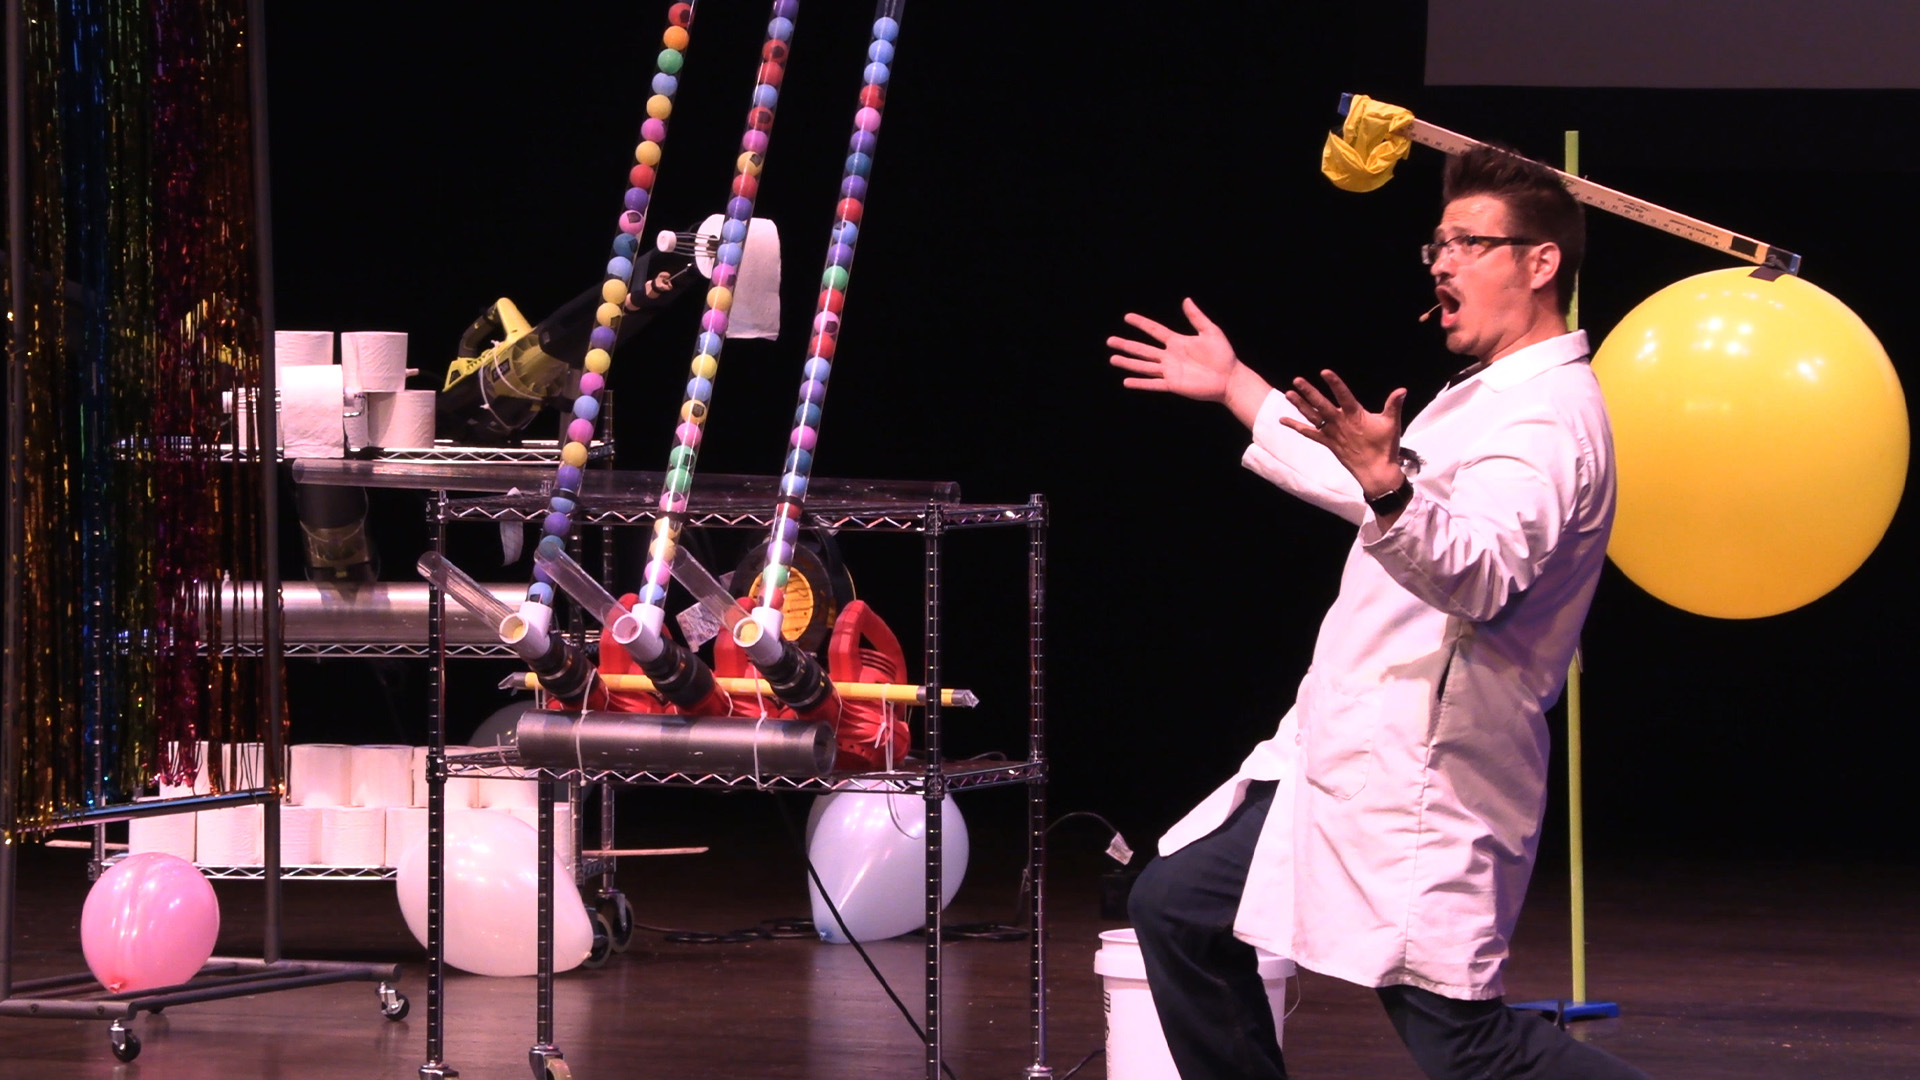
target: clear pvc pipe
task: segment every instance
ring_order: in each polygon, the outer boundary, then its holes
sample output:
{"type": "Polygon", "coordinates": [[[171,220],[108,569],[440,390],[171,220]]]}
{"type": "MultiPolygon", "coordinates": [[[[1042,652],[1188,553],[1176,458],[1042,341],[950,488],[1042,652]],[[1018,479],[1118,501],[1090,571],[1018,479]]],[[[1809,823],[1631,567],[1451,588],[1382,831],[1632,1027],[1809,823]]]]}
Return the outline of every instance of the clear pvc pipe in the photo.
{"type": "Polygon", "coordinates": [[[535,552],[536,565],[546,573],[558,587],[601,623],[607,634],[643,664],[661,655],[663,647],[658,631],[651,632],[621,603],[593,577],[565,552],[563,544],[558,537],[549,536],[542,539],[535,552]]]}
{"type": "Polygon", "coordinates": [[[540,660],[552,647],[547,625],[537,625],[539,620],[531,620],[501,601],[482,585],[437,551],[428,551],[420,556],[415,567],[434,587],[442,590],[488,624],[497,628],[501,641],[511,647],[517,655],[530,662],[540,660]]]}
{"type": "Polygon", "coordinates": [[[776,112],[799,5],[798,0],[773,0],[758,70],[720,235],[720,242],[677,426],[658,503],[661,515],[656,521],[635,615],[656,634],[664,623],[666,593],[703,436],[728,324],[728,317],[776,112]]]}
{"type": "Polygon", "coordinates": [[[842,326],[842,314],[869,188],[869,182],[905,0],[879,0],[875,7],[866,64],[846,156],[807,351],[762,572],[762,593],[756,619],[766,629],[777,629],[778,611],[799,535],[836,347],[842,326]]]}

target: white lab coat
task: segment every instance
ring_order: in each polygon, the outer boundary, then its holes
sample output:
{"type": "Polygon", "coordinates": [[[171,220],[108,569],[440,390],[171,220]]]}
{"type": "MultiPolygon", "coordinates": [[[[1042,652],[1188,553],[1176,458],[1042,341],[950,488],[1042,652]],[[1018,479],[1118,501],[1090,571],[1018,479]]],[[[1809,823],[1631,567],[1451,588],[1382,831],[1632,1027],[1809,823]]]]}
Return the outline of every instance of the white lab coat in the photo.
{"type": "Polygon", "coordinates": [[[1259,411],[1243,464],[1276,485],[1359,526],[1336,600],[1323,621],[1309,670],[1275,737],[1256,748],[1233,779],[1209,796],[1160,840],[1165,855],[1219,827],[1253,779],[1281,781],[1253,859],[1234,927],[1237,936],[1322,973],[1367,986],[1414,985],[1458,1000],[1499,997],[1504,959],[1534,861],[1547,784],[1548,737],[1542,714],[1558,698],[1602,566],[1614,510],[1611,434],[1583,332],[1574,332],[1513,353],[1442,393],[1405,428],[1402,444],[1422,457],[1412,499],[1390,529],[1380,530],[1351,475],[1323,448],[1278,423],[1296,410],[1276,391],[1259,411]]]}

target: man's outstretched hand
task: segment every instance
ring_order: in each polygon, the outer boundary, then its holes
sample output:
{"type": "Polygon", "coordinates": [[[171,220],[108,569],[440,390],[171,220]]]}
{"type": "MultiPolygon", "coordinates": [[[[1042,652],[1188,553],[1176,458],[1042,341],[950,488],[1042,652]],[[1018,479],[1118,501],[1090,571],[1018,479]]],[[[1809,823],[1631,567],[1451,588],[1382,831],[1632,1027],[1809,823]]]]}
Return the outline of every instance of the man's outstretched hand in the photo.
{"type": "Polygon", "coordinates": [[[1142,334],[1146,340],[1119,336],[1108,337],[1107,345],[1116,352],[1110,358],[1111,365],[1131,374],[1122,381],[1124,387],[1157,392],[1170,392],[1194,400],[1224,403],[1249,427],[1271,386],[1239,361],[1230,340],[1189,298],[1181,306],[1195,332],[1183,334],[1141,314],[1128,313],[1124,321],[1142,334]]]}
{"type": "Polygon", "coordinates": [[[1397,489],[1405,478],[1399,463],[1400,414],[1407,390],[1399,388],[1390,393],[1380,413],[1369,412],[1361,405],[1341,378],[1330,369],[1320,373],[1331,394],[1331,399],[1304,378],[1296,378],[1286,396],[1305,419],[1306,423],[1283,416],[1280,422],[1305,437],[1328,448],[1353,475],[1369,498],[1377,497],[1397,489]]]}

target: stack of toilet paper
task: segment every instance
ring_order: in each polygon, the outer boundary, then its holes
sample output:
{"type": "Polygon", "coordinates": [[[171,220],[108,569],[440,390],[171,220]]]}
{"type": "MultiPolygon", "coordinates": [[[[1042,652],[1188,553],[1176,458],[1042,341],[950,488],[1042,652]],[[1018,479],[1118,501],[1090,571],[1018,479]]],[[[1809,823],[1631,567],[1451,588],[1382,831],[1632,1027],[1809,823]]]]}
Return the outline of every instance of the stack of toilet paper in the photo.
{"type": "MultiPolygon", "coordinates": [[[[426,746],[305,743],[288,747],[287,798],[281,809],[281,866],[367,869],[393,867],[412,844],[425,839],[427,822],[426,746]]],[[[129,852],[161,851],[211,867],[250,867],[264,864],[264,807],[256,805],[138,819],[129,822],[129,852]]],[[[504,812],[537,827],[538,788],[531,780],[507,778],[519,770],[499,770],[495,777],[452,776],[444,782],[445,807],[450,814],[479,808],[504,812]]],[[[264,784],[260,744],[241,744],[223,756],[225,791],[264,784]]],[[[570,804],[556,803],[556,840],[564,867],[571,873],[575,847],[570,804]]],[[[192,785],[161,785],[160,799],[209,793],[205,743],[199,747],[201,769],[192,785]]]]}
{"type": "MultiPolygon", "coordinates": [[[[407,335],[398,332],[366,331],[339,333],[340,364],[334,363],[335,335],[332,331],[275,331],[279,447],[287,457],[342,458],[348,450],[368,448],[431,448],[433,444],[434,392],[406,390],[406,378],[418,371],[407,367],[407,335]]],[[[244,393],[235,402],[237,448],[250,447],[252,399],[244,393]]]]}

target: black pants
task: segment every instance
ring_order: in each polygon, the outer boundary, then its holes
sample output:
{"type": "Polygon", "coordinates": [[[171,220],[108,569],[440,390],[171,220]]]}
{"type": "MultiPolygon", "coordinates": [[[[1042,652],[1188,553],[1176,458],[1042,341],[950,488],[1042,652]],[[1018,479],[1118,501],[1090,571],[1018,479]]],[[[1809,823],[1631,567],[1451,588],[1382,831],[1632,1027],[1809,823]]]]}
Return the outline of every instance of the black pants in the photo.
{"type": "MultiPolygon", "coordinates": [[[[1128,910],[1139,938],[1153,1000],[1182,1080],[1283,1080],[1287,1076],[1254,948],[1232,936],[1232,927],[1257,839],[1275,793],[1273,781],[1252,783],[1245,800],[1216,832],[1146,866],[1132,892],[1128,910]]],[[[1643,1072],[1575,1039],[1537,1015],[1514,1012],[1499,1001],[1463,1001],[1400,985],[1377,990],[1394,1027],[1422,1069],[1435,1080],[1650,1080],[1643,1072]]]]}

